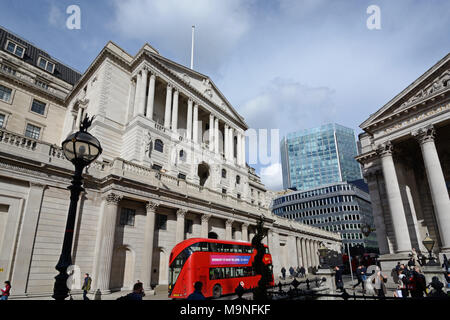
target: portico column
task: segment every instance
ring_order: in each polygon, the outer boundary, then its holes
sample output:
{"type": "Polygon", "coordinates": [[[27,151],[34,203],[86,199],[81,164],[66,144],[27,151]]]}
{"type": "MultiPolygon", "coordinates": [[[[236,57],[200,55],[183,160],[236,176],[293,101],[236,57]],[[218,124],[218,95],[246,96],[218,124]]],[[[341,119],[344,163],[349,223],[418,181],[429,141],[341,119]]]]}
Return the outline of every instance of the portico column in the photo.
{"type": "Polygon", "coordinates": [[[147,103],[146,112],[146,117],[149,119],[153,120],[154,101],[155,95],[155,86],[156,76],[153,74],[151,74],[149,84],[149,91],[147,103]]]}
{"type": "Polygon", "coordinates": [[[421,130],[413,134],[418,138],[421,148],[429,186],[433,203],[433,205],[441,239],[443,251],[450,251],[450,202],[447,189],[446,184],[438,154],[436,149],[435,140],[435,128],[431,126],[421,130]]]}
{"type": "Polygon", "coordinates": [[[229,143],[228,154],[228,159],[231,161],[233,161],[234,153],[234,144],[233,133],[233,129],[231,126],[228,130],[228,139],[229,143]]]}
{"type": "Polygon", "coordinates": [[[103,293],[109,291],[110,278],[111,274],[112,261],[114,249],[114,244],[115,232],[117,221],[118,209],[121,196],[113,193],[109,193],[104,200],[103,209],[101,220],[101,228],[99,234],[100,238],[98,266],[97,271],[95,276],[97,281],[96,282],[95,288],[100,290],[103,293]]]}
{"type": "Polygon", "coordinates": [[[192,139],[192,111],[193,103],[192,99],[190,99],[188,100],[187,117],[187,122],[186,127],[187,133],[187,139],[190,140],[192,139]]]}
{"type": "Polygon", "coordinates": [[[241,146],[242,149],[241,154],[241,164],[244,168],[246,166],[245,149],[245,134],[242,134],[241,139],[242,139],[241,146]]]}
{"type": "Polygon", "coordinates": [[[308,263],[308,267],[313,267],[312,252],[311,244],[311,240],[309,239],[307,239],[306,242],[307,253],[308,263]]]}
{"type": "Polygon", "coordinates": [[[237,132],[237,165],[241,165],[241,156],[242,149],[241,145],[242,143],[241,136],[239,132],[237,132]]]}
{"type": "Polygon", "coordinates": [[[144,286],[148,291],[151,287],[152,262],[153,256],[153,242],[154,236],[155,218],[155,214],[158,204],[158,203],[151,201],[146,204],[146,219],[145,223],[144,244],[144,248],[143,271],[143,282],[144,286]]]}
{"type": "Polygon", "coordinates": [[[232,226],[233,220],[228,219],[225,224],[226,226],[226,240],[232,240],[232,226]]]}
{"type": "Polygon", "coordinates": [[[193,141],[194,143],[198,143],[198,105],[196,104],[194,105],[193,114],[193,141]]]}
{"type": "Polygon", "coordinates": [[[248,236],[248,225],[247,223],[243,223],[241,227],[242,233],[242,240],[245,241],[249,241],[248,236]]]}
{"type": "Polygon", "coordinates": [[[304,238],[301,239],[302,257],[303,265],[306,271],[304,272],[308,273],[308,267],[307,254],[306,243],[306,239],[304,238]]]}
{"type": "Polygon", "coordinates": [[[211,215],[207,214],[203,214],[201,218],[201,237],[204,238],[208,238],[208,234],[209,228],[208,222],[211,217],[211,215]]]}
{"type": "Polygon", "coordinates": [[[303,266],[302,248],[301,243],[301,239],[298,237],[296,237],[296,242],[297,250],[296,252],[297,256],[298,264],[299,267],[303,266]]]}
{"type": "Polygon", "coordinates": [[[179,93],[177,89],[176,88],[173,94],[173,100],[172,119],[172,131],[177,132],[178,118],[178,113],[179,93]]]}
{"type": "Polygon", "coordinates": [[[320,263],[319,255],[318,253],[319,243],[318,241],[314,241],[314,253],[315,261],[315,265],[318,267],[320,263]]]}
{"type": "Polygon", "coordinates": [[[141,96],[142,88],[142,76],[141,72],[138,72],[136,78],[137,78],[136,83],[136,88],[135,99],[134,104],[133,117],[137,116],[139,113],[140,100],[141,96]]]}
{"type": "Polygon", "coordinates": [[[144,115],[145,113],[145,109],[146,103],[145,105],[146,99],[147,84],[148,76],[148,70],[149,69],[145,68],[142,71],[142,81],[141,94],[139,104],[139,114],[144,115]]]}
{"type": "Polygon", "coordinates": [[[214,117],[211,113],[210,115],[209,128],[209,149],[212,153],[214,150],[214,117]]]}
{"type": "Polygon", "coordinates": [[[176,237],[176,243],[178,243],[184,240],[185,222],[185,216],[187,212],[187,210],[183,209],[178,209],[176,213],[177,215],[176,237]]]}
{"type": "Polygon", "coordinates": [[[408,253],[411,249],[411,245],[407,223],[398,181],[392,154],[393,145],[389,142],[384,144],[379,151],[381,154],[381,160],[388,200],[390,210],[392,219],[392,226],[394,230],[397,248],[397,253],[408,253]]]}
{"type": "Polygon", "coordinates": [[[217,118],[215,118],[214,139],[214,150],[217,155],[219,152],[219,119],[217,118]]]}
{"type": "Polygon", "coordinates": [[[228,132],[229,128],[228,124],[225,124],[224,127],[224,152],[225,160],[228,160],[229,142],[229,136],[228,132]]]}
{"type": "Polygon", "coordinates": [[[164,119],[164,127],[170,129],[171,117],[172,96],[172,87],[169,83],[167,86],[166,93],[165,116],[164,119]]]}
{"type": "Polygon", "coordinates": [[[380,198],[378,181],[377,177],[377,173],[368,173],[366,176],[367,181],[371,200],[372,207],[377,240],[380,252],[380,254],[386,254],[390,253],[385,226],[383,211],[380,198]]]}

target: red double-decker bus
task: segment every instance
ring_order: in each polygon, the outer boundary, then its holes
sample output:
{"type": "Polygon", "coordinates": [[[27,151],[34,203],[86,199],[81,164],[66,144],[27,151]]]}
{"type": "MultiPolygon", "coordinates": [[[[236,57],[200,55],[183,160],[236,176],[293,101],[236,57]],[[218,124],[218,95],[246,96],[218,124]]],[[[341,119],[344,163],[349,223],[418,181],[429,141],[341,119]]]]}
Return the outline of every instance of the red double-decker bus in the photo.
{"type": "MultiPolygon", "coordinates": [[[[233,293],[242,280],[245,289],[256,287],[261,275],[256,275],[252,265],[256,252],[250,243],[246,242],[226,241],[202,238],[193,238],[181,242],[174,247],[171,253],[169,261],[169,297],[176,299],[186,299],[194,290],[194,282],[201,281],[203,285],[202,292],[205,297],[212,297],[217,298],[223,295],[233,293]]],[[[272,266],[272,259],[267,246],[265,245],[265,253],[263,259],[264,263],[270,266],[270,270],[272,274],[272,280],[270,284],[274,286],[272,266]]]]}

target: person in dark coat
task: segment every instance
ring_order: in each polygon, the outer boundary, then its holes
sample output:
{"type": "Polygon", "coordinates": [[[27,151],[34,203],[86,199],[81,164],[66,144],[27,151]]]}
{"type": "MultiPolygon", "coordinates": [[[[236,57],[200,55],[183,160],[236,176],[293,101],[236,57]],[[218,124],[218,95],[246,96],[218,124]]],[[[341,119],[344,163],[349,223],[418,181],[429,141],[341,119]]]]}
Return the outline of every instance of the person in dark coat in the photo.
{"type": "Polygon", "coordinates": [[[344,286],[342,276],[342,271],[337,265],[335,268],[335,281],[336,289],[341,291],[342,292],[344,288],[344,286]]]}
{"type": "Polygon", "coordinates": [[[410,277],[408,283],[408,288],[411,295],[411,297],[418,298],[422,298],[426,292],[426,282],[425,277],[421,272],[419,267],[415,267],[415,269],[410,273],[410,277]]]}
{"type": "Polygon", "coordinates": [[[431,283],[429,284],[429,288],[431,285],[432,289],[428,295],[428,297],[433,297],[437,298],[444,297],[442,298],[447,297],[447,295],[443,290],[444,284],[440,281],[439,281],[438,277],[434,276],[432,279],[431,283]]]}
{"type": "Polygon", "coordinates": [[[306,276],[305,275],[306,271],[304,267],[302,266],[300,269],[300,273],[302,278],[306,276]]]}
{"type": "Polygon", "coordinates": [[[90,291],[91,287],[92,280],[88,273],[86,273],[85,276],[82,288],[83,292],[83,300],[91,300],[87,297],[87,293],[90,291]]]}
{"type": "Polygon", "coordinates": [[[205,300],[205,298],[202,292],[202,286],[203,286],[202,282],[198,281],[194,283],[194,292],[188,296],[187,300],[205,300]]]}
{"type": "Polygon", "coordinates": [[[140,282],[136,283],[135,283],[133,287],[133,292],[130,293],[125,296],[121,297],[120,297],[116,300],[142,300],[143,294],[144,296],[143,284],[140,282]]]}
{"type": "Polygon", "coordinates": [[[291,266],[289,269],[290,274],[291,278],[294,277],[294,273],[295,271],[293,267],[291,266]]]}
{"type": "Polygon", "coordinates": [[[408,262],[407,265],[410,270],[413,270],[415,267],[415,260],[411,257],[408,262]]]}
{"type": "Polygon", "coordinates": [[[238,298],[237,298],[234,300],[241,301],[246,301],[246,299],[242,297],[245,292],[245,291],[244,287],[240,283],[236,289],[235,290],[236,295],[237,293],[238,298]]]}
{"type": "Polygon", "coordinates": [[[365,290],[365,285],[364,283],[365,279],[365,275],[366,269],[361,265],[359,265],[356,271],[356,274],[358,282],[354,285],[353,284],[353,289],[354,289],[360,284],[362,285],[363,293],[365,290]]]}
{"type": "Polygon", "coordinates": [[[283,266],[281,270],[283,281],[285,279],[286,271],[286,270],[283,266]]]}

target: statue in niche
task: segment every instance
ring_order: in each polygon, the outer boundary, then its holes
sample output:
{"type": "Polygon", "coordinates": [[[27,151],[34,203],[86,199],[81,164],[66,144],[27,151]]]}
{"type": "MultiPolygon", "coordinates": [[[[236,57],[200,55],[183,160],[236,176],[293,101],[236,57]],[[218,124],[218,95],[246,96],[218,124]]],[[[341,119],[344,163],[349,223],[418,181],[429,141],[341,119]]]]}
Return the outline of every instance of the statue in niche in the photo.
{"type": "Polygon", "coordinates": [[[150,158],[151,158],[151,154],[153,149],[153,139],[152,139],[150,131],[147,131],[147,136],[146,134],[144,138],[145,154],[150,158]]]}

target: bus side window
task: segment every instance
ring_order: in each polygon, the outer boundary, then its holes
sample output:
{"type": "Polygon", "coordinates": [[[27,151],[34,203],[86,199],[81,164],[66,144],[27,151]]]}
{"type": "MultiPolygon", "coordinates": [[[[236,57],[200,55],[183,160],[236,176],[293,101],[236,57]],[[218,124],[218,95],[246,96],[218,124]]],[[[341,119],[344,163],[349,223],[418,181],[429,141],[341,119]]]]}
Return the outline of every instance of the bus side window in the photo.
{"type": "Polygon", "coordinates": [[[209,251],[212,252],[217,252],[217,244],[215,243],[208,243],[209,247],[209,251]]]}
{"type": "Polygon", "coordinates": [[[200,244],[199,242],[199,247],[200,251],[202,251],[207,252],[208,250],[208,243],[206,242],[201,242],[200,244]]]}

